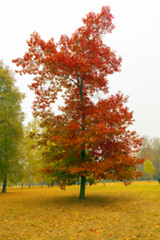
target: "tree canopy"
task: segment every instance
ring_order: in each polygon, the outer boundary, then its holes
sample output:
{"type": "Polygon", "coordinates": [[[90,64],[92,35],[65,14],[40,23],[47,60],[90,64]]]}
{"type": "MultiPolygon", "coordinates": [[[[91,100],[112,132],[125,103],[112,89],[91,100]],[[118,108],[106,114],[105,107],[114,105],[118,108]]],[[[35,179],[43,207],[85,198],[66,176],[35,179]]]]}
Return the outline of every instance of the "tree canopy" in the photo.
{"type": "Polygon", "coordinates": [[[101,179],[103,178],[108,179],[120,180],[128,182],[139,174],[135,166],[143,161],[134,156],[141,144],[141,140],[135,131],[129,131],[127,127],[133,123],[133,113],[126,106],[127,99],[121,92],[114,95],[108,95],[108,75],[112,74],[120,70],[121,62],[121,57],[117,57],[114,51],[109,47],[103,43],[102,38],[104,34],[111,33],[114,28],[112,21],[113,17],[108,6],[102,7],[101,12],[97,14],[91,12],[83,19],[83,26],[79,28],[69,37],[66,35],[62,35],[58,43],[55,43],[53,38],[46,42],[43,40],[37,32],[33,33],[29,41],[27,41],[28,46],[28,50],[22,58],[18,58],[12,61],[21,69],[17,71],[21,74],[31,74],[35,75],[29,89],[34,90],[36,97],[33,107],[34,115],[40,117],[42,122],[42,126],[47,129],[43,135],[44,138],[51,142],[51,153],[47,159],[49,164],[45,168],[47,172],[54,173],[59,173],[67,178],[75,176],[81,176],[81,182],[80,199],[85,198],[85,186],[86,178],[101,179]],[[57,99],[58,93],[63,91],[64,105],[59,108],[61,112],[58,116],[54,112],[54,104],[57,99]],[[104,93],[105,98],[100,98],[98,102],[93,101],[93,97],[96,92],[104,93]]]}
{"type": "Polygon", "coordinates": [[[22,155],[21,148],[21,142],[23,135],[23,128],[22,124],[23,118],[23,114],[21,110],[21,103],[23,96],[18,90],[15,86],[15,81],[10,71],[6,66],[5,68],[1,62],[0,67],[0,180],[4,182],[2,191],[5,192],[6,190],[6,185],[7,177],[11,182],[17,179],[21,169],[22,169],[22,164],[21,159],[22,155]]]}
{"type": "Polygon", "coordinates": [[[149,159],[146,159],[144,163],[144,172],[147,174],[151,176],[151,178],[152,178],[154,171],[155,168],[154,167],[152,163],[149,159]]]}

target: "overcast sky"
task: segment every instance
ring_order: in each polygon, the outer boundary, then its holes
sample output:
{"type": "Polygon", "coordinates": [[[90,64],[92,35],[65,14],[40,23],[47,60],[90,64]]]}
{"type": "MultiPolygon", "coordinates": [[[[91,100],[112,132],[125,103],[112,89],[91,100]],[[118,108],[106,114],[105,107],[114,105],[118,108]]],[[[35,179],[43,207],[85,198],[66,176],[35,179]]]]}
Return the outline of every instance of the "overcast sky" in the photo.
{"type": "MultiPolygon", "coordinates": [[[[121,72],[109,76],[110,93],[114,93],[120,90],[126,95],[129,95],[128,107],[134,112],[135,123],[134,128],[141,136],[146,135],[150,137],[160,137],[160,0],[81,0],[77,1],[73,0],[6,0],[0,2],[0,21],[1,25],[0,30],[0,59],[14,71],[17,66],[10,61],[18,57],[22,57],[27,50],[26,40],[29,40],[30,34],[34,31],[38,31],[44,40],[49,40],[52,36],[57,42],[61,34],[71,35],[76,29],[82,25],[82,18],[89,12],[100,12],[102,6],[111,6],[111,12],[114,16],[114,20],[115,28],[112,33],[105,36],[104,41],[106,44],[116,51],[117,55],[123,58],[121,72]]],[[[22,77],[16,74],[15,77],[20,91],[25,93],[26,97],[21,107],[26,114],[25,124],[32,119],[32,111],[31,107],[34,96],[27,86],[32,79],[26,75],[22,77]]]]}

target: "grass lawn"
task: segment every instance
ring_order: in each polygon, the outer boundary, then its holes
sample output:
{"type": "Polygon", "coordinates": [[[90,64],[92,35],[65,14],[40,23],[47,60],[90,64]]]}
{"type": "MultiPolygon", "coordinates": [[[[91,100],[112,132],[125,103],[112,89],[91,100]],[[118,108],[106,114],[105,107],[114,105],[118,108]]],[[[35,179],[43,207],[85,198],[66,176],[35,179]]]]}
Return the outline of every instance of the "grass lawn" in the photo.
{"type": "Polygon", "coordinates": [[[48,188],[16,189],[9,189],[7,194],[0,194],[0,240],[16,240],[20,239],[29,240],[70,240],[74,239],[79,240],[130,240],[160,240],[160,185],[156,182],[136,182],[126,187],[121,183],[107,183],[105,187],[100,184],[92,186],[87,186],[86,191],[86,200],[78,200],[79,186],[68,187],[65,192],[57,187],[48,188]]]}

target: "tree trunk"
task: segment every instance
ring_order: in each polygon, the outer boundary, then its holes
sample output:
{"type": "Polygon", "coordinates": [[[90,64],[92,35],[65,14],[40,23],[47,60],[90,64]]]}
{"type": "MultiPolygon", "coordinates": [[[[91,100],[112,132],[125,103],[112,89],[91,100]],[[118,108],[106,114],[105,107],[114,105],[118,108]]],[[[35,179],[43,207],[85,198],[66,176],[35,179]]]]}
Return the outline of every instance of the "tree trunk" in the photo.
{"type": "Polygon", "coordinates": [[[43,180],[43,176],[41,176],[41,188],[43,188],[43,183],[44,185],[43,180]]]}
{"type": "MultiPolygon", "coordinates": [[[[81,80],[81,83],[79,85],[79,94],[81,103],[82,115],[82,128],[81,126],[82,133],[85,129],[85,120],[84,107],[83,92],[83,83],[85,75],[85,73],[81,80]]],[[[85,186],[86,178],[85,176],[81,176],[81,180],[80,193],[79,198],[80,200],[84,200],[85,198],[85,186]]],[[[82,145],[81,158],[81,163],[85,162],[86,158],[85,145],[85,141],[82,145]]],[[[78,81],[79,83],[79,80],[78,81]]]]}
{"type": "Polygon", "coordinates": [[[79,198],[80,200],[84,200],[85,198],[85,187],[86,177],[85,176],[81,176],[81,180],[80,193],[79,198]]]}
{"type": "Polygon", "coordinates": [[[32,173],[32,167],[30,167],[29,172],[29,183],[28,187],[31,188],[31,183],[32,175],[31,171],[32,173]]]}
{"type": "Polygon", "coordinates": [[[6,193],[7,183],[7,178],[5,178],[3,182],[2,190],[1,193],[6,193]]]}

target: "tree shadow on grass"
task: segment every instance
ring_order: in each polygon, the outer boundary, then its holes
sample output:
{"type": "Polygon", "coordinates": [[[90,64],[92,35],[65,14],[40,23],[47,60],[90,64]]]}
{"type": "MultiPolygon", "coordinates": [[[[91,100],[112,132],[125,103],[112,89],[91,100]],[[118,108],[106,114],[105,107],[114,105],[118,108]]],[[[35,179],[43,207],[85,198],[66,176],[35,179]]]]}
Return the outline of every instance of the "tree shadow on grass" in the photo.
{"type": "Polygon", "coordinates": [[[90,207],[97,208],[101,208],[108,207],[113,206],[111,207],[116,207],[119,205],[123,206],[124,205],[129,204],[136,199],[135,198],[134,196],[124,196],[123,194],[121,195],[116,196],[114,195],[106,195],[108,194],[102,195],[90,194],[86,196],[87,197],[83,200],[79,200],[78,196],[73,195],[67,196],[55,196],[51,198],[47,199],[41,199],[41,204],[47,206],[55,206],[55,205],[60,208],[65,206],[70,207],[78,208],[87,207],[92,208],[90,207]]]}
{"type": "Polygon", "coordinates": [[[74,192],[74,193],[69,191],[61,192],[55,192],[55,196],[54,193],[54,189],[52,194],[51,195],[46,193],[42,191],[44,190],[38,190],[38,194],[35,194],[33,188],[33,199],[32,196],[32,191],[29,192],[25,191],[17,191],[9,192],[6,194],[7,198],[12,198],[12,197],[17,199],[16,201],[20,202],[22,201],[21,197],[22,195],[24,207],[30,205],[35,206],[35,208],[44,207],[53,208],[55,207],[60,209],[65,207],[63,206],[65,206],[69,208],[73,207],[78,209],[89,208],[96,208],[98,209],[106,207],[109,208],[109,207],[116,208],[120,206],[123,208],[123,206],[132,204],[130,203],[136,200],[136,195],[132,194],[125,194],[125,192],[104,193],[90,192],[86,192],[86,198],[83,200],[79,200],[78,195],[78,191],[74,192]]]}

